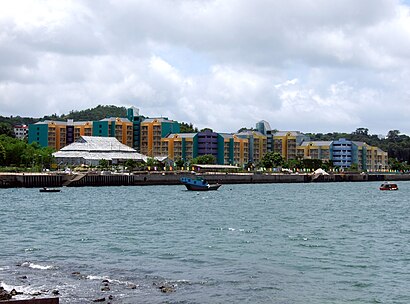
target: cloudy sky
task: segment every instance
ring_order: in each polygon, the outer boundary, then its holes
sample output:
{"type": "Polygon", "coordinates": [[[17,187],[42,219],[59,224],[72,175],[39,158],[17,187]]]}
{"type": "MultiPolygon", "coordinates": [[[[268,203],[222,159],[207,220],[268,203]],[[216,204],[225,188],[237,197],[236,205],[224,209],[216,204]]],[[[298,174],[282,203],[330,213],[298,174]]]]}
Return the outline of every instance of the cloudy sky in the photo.
{"type": "Polygon", "coordinates": [[[58,0],[15,0],[0,2],[0,116],[16,115],[40,117],[54,113],[61,114],[105,104],[139,107],[142,116],[165,116],[178,121],[190,122],[200,128],[209,127],[219,132],[233,132],[242,127],[254,127],[256,122],[266,119],[274,129],[308,132],[351,132],[360,127],[368,128],[371,134],[385,134],[393,128],[410,135],[410,4],[402,0],[134,0],[80,1],[58,0]]]}

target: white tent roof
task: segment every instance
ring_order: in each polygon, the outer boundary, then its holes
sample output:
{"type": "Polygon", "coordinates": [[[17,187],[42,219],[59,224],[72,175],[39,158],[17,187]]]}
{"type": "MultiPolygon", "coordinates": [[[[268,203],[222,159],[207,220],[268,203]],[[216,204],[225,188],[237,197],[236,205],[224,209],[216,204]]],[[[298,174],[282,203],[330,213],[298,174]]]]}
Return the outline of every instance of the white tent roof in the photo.
{"type": "Polygon", "coordinates": [[[95,160],[105,159],[108,160],[125,160],[129,159],[138,160],[146,162],[148,157],[135,151],[136,150],[121,143],[115,138],[111,137],[104,137],[82,136],[75,142],[54,153],[53,156],[57,158],[95,160]]]}

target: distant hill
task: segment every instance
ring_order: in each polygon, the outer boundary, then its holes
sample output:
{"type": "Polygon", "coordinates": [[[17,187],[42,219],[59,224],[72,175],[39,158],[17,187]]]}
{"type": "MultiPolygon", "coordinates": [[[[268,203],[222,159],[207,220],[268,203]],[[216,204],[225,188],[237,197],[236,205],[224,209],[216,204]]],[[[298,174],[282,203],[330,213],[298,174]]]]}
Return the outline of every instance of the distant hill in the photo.
{"type": "Polygon", "coordinates": [[[10,127],[19,124],[25,124],[27,125],[35,123],[41,120],[56,120],[65,121],[68,119],[72,119],[75,121],[85,121],[100,120],[107,117],[126,117],[127,111],[126,107],[119,107],[112,105],[98,105],[97,107],[84,110],[76,111],[72,110],[69,114],[55,115],[57,114],[47,115],[41,118],[26,117],[16,116],[12,116],[8,117],[0,116],[0,123],[4,123],[10,125],[10,127]]]}
{"type": "Polygon", "coordinates": [[[87,121],[100,120],[109,117],[126,117],[127,113],[127,109],[124,107],[119,107],[112,105],[98,105],[97,107],[84,110],[76,111],[72,110],[69,114],[63,114],[59,116],[54,114],[55,115],[45,116],[42,118],[45,120],[61,120],[65,121],[68,119],[72,119],[75,121],[87,121]]]}

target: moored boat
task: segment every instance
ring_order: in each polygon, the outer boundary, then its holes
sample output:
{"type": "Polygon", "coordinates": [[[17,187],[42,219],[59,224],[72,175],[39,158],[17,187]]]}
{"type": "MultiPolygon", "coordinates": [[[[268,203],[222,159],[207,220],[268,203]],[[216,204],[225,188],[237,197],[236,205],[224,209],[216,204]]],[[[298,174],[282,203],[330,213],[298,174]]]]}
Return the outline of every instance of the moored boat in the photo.
{"type": "Polygon", "coordinates": [[[398,190],[398,188],[397,184],[386,182],[382,184],[379,189],[382,190],[387,190],[389,191],[394,190],[398,190]]]}
{"type": "Polygon", "coordinates": [[[190,178],[186,177],[181,177],[183,178],[180,178],[181,183],[182,183],[186,186],[187,190],[196,191],[202,191],[217,190],[221,185],[217,183],[215,184],[210,184],[204,179],[200,177],[198,177],[195,179],[190,178]]]}
{"type": "Polygon", "coordinates": [[[39,192],[59,192],[62,190],[55,188],[50,188],[44,187],[40,189],[39,192]]]}

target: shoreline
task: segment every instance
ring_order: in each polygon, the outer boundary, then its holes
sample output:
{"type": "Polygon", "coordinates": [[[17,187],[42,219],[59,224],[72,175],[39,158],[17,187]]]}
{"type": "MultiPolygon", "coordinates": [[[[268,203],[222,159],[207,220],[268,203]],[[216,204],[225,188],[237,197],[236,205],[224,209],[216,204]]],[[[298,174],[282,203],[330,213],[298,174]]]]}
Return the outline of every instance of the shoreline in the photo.
{"type": "Polygon", "coordinates": [[[0,173],[0,188],[23,188],[46,187],[61,187],[65,186],[70,187],[99,186],[132,186],[167,185],[178,185],[182,183],[179,180],[182,176],[194,178],[199,175],[203,177],[210,183],[229,184],[252,184],[275,183],[295,183],[340,182],[401,181],[410,180],[410,174],[385,174],[387,173],[376,174],[342,173],[325,175],[304,174],[264,173],[229,173],[213,172],[195,173],[191,171],[168,171],[164,172],[154,171],[130,174],[124,173],[98,174],[94,172],[69,174],[56,172],[38,173],[0,173]]]}

